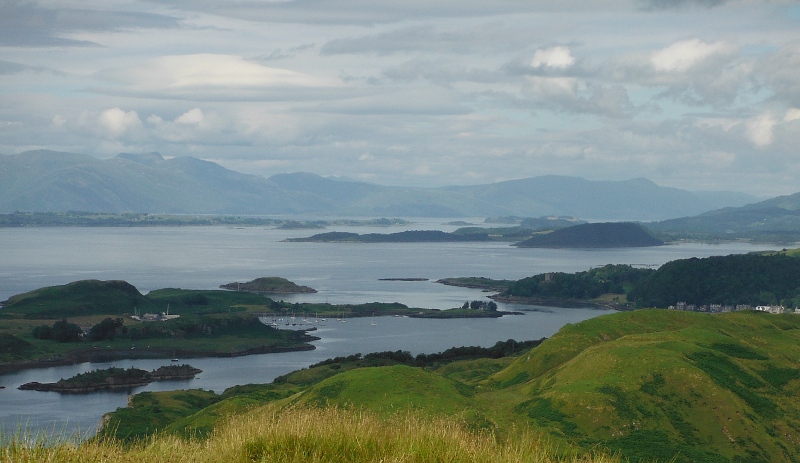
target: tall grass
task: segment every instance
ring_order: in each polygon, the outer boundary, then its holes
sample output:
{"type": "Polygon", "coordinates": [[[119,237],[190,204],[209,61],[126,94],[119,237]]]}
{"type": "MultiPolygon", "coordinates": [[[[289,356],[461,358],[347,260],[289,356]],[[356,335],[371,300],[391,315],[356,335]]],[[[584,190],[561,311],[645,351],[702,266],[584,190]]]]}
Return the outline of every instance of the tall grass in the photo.
{"type": "Polygon", "coordinates": [[[97,439],[78,444],[67,442],[49,446],[42,440],[31,442],[24,439],[16,439],[0,447],[0,461],[11,463],[43,462],[64,463],[216,462],[235,463],[270,462],[281,463],[350,462],[445,463],[457,462],[596,463],[619,463],[619,459],[606,454],[561,456],[556,448],[539,438],[529,434],[520,434],[515,439],[498,440],[493,435],[470,432],[456,421],[424,417],[413,414],[397,415],[387,419],[371,413],[330,408],[324,409],[299,408],[281,411],[265,408],[232,418],[205,440],[185,440],[172,436],[160,436],[132,445],[124,445],[111,439],[97,439]]]}

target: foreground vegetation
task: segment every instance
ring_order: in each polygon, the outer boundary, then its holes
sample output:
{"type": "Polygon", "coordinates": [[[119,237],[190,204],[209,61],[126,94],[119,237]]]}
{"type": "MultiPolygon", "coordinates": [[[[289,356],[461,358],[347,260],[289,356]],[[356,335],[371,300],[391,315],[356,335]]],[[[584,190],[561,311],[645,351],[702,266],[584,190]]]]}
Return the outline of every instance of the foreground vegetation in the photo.
{"type": "Polygon", "coordinates": [[[566,454],[536,434],[528,433],[502,438],[486,433],[476,433],[451,420],[432,418],[412,413],[400,413],[387,417],[364,411],[356,411],[330,407],[321,409],[303,407],[281,410],[268,406],[232,418],[220,426],[206,439],[184,439],[174,436],[160,436],[133,444],[124,444],[112,439],[97,439],[77,445],[66,443],[53,446],[42,440],[32,446],[26,441],[3,442],[0,448],[0,460],[18,462],[89,463],[139,463],[218,462],[241,463],[263,462],[284,463],[309,462],[358,462],[451,463],[455,462],[596,463],[614,463],[620,460],[599,452],[582,452],[576,455],[566,454]]]}

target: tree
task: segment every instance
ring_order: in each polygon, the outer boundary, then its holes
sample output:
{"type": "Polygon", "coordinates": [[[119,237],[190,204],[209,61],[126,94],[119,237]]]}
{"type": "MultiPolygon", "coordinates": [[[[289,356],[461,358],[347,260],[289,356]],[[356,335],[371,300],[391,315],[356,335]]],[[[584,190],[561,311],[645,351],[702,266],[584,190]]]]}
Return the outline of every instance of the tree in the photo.
{"type": "Polygon", "coordinates": [[[68,323],[66,319],[62,319],[62,320],[55,322],[52,327],[52,339],[58,342],[64,343],[69,342],[78,342],[81,340],[82,330],[78,325],[72,323],[68,323]]]}
{"type": "Polygon", "coordinates": [[[89,341],[112,340],[119,334],[126,332],[123,321],[121,318],[114,319],[107,317],[99,323],[93,326],[88,332],[87,337],[89,341]]]}

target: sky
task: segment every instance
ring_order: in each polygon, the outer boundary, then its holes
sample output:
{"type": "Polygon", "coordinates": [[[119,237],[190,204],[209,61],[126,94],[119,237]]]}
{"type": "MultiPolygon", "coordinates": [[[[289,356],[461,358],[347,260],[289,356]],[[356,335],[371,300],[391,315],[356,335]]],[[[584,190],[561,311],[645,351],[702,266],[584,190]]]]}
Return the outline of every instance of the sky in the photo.
{"type": "Polygon", "coordinates": [[[800,1],[711,0],[490,0],[172,0],[160,1],[0,0],[0,154],[42,149],[88,154],[103,159],[125,152],[199,157],[240,172],[265,176],[300,171],[390,185],[420,186],[473,185],[549,174],[577,176],[593,180],[620,180],[645,177],[661,185],[685,189],[742,191],[764,198],[800,192],[800,1]]]}

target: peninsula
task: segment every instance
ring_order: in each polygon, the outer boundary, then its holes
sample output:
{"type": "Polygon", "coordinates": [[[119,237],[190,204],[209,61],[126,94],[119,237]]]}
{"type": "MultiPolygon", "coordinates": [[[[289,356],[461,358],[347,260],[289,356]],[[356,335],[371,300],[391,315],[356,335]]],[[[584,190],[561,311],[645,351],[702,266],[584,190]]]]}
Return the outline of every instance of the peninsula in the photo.
{"type": "Polygon", "coordinates": [[[536,235],[524,241],[517,243],[516,247],[557,248],[615,248],[660,246],[665,243],[654,236],[640,224],[630,222],[593,223],[582,224],[556,230],[550,233],[536,235]]]}

